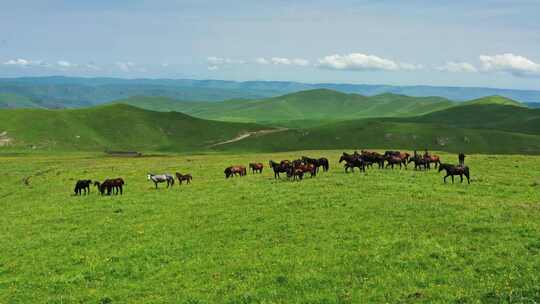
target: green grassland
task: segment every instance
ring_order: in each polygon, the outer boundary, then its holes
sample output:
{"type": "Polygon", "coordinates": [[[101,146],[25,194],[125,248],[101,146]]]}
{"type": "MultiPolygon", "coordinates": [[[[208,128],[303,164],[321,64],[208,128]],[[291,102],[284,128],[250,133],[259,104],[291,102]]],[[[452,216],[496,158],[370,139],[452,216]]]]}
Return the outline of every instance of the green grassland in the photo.
{"type": "MultiPolygon", "coordinates": [[[[370,170],[365,174],[345,174],[336,161],[342,150],[256,154],[167,155],[135,158],[113,158],[90,153],[20,154],[1,154],[0,161],[3,177],[0,181],[0,231],[0,303],[536,303],[540,301],[540,178],[540,158],[536,156],[468,155],[466,162],[471,168],[472,184],[442,184],[442,174],[409,170],[370,170]],[[229,165],[298,157],[302,155],[325,156],[331,160],[331,170],[315,178],[296,182],[274,179],[267,167],[263,174],[225,180],[222,169],[229,165]],[[71,196],[75,180],[81,178],[102,179],[120,176],[126,180],[125,196],[99,197],[92,188],[92,194],[85,197],[71,196]],[[194,177],[192,185],[156,190],[146,179],[146,172],[176,172],[191,172],[194,177]],[[21,181],[30,176],[28,187],[21,181]]],[[[456,163],[455,155],[440,153],[443,161],[456,163]]]]}

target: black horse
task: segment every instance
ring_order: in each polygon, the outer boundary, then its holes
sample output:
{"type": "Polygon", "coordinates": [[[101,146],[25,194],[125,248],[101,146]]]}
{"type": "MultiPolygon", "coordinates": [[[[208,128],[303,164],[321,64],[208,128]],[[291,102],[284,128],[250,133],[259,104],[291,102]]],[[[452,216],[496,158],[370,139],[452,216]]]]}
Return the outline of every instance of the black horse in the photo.
{"type": "Polygon", "coordinates": [[[275,178],[280,178],[280,173],[287,173],[289,168],[292,167],[289,163],[290,162],[285,162],[277,163],[271,160],[269,162],[269,166],[273,169],[275,178]]]}
{"type": "Polygon", "coordinates": [[[462,183],[463,181],[463,176],[464,174],[467,179],[468,184],[470,184],[470,178],[469,167],[465,166],[448,164],[441,164],[440,163],[438,172],[441,172],[442,170],[446,170],[446,175],[443,179],[446,184],[446,179],[449,175],[452,179],[452,183],[454,183],[454,177],[455,175],[459,175],[462,183]]]}
{"type": "Polygon", "coordinates": [[[329,163],[328,159],[323,157],[323,158],[316,159],[304,156],[301,157],[302,161],[308,164],[311,164],[315,166],[317,170],[317,172],[319,171],[319,167],[322,167],[324,172],[327,172],[329,169],[329,163]]]}
{"type": "Polygon", "coordinates": [[[90,193],[90,186],[92,182],[91,180],[78,180],[76,183],[74,190],[76,196],[77,195],[82,195],[83,190],[84,191],[84,195],[86,195],[90,193]]]}
{"type": "Polygon", "coordinates": [[[421,170],[422,168],[425,170],[430,169],[430,164],[429,160],[425,159],[419,155],[411,157],[408,161],[408,163],[414,162],[415,168],[415,170],[421,170]]]}

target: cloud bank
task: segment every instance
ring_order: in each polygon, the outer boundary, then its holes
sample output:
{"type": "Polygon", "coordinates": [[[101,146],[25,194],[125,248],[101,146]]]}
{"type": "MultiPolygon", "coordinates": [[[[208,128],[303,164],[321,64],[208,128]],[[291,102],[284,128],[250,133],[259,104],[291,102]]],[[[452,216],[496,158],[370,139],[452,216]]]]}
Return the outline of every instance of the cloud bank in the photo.
{"type": "Polygon", "coordinates": [[[494,55],[481,55],[479,58],[481,62],[484,71],[499,71],[511,73],[515,76],[520,77],[540,77],[540,64],[534,62],[528,58],[510,53],[504,53],[506,54],[494,55]]]}
{"type": "Polygon", "coordinates": [[[318,59],[318,67],[320,68],[338,70],[361,71],[387,71],[410,70],[417,70],[422,68],[422,66],[408,63],[399,63],[392,60],[373,55],[369,55],[361,53],[351,53],[346,55],[338,55],[338,54],[326,56],[322,58],[318,59]]]}

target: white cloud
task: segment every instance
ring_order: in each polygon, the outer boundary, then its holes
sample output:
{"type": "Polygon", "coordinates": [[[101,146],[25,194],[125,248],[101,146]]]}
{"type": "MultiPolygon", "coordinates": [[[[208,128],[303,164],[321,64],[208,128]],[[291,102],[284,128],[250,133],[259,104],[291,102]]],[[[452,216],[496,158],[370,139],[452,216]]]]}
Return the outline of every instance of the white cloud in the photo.
{"type": "Polygon", "coordinates": [[[18,58],[20,59],[12,59],[5,62],[3,63],[6,65],[22,66],[26,66],[31,65],[36,63],[38,63],[30,60],[22,59],[18,58]]]}
{"type": "Polygon", "coordinates": [[[266,59],[262,57],[260,57],[256,59],[255,58],[255,62],[259,64],[263,64],[266,65],[271,63],[266,59]]]}
{"type": "Polygon", "coordinates": [[[340,70],[346,70],[359,71],[366,70],[368,71],[373,70],[396,71],[401,69],[408,70],[421,68],[421,66],[406,63],[400,64],[388,59],[383,58],[373,55],[368,55],[360,53],[353,53],[345,55],[338,55],[338,54],[326,56],[322,58],[318,59],[318,67],[322,68],[340,70]]]}
{"type": "Polygon", "coordinates": [[[473,72],[477,72],[477,68],[471,64],[466,62],[447,62],[445,65],[435,68],[440,71],[455,72],[467,72],[471,73],[473,72]]]}
{"type": "Polygon", "coordinates": [[[227,58],[211,56],[212,57],[207,57],[207,59],[208,63],[215,66],[215,65],[234,64],[244,64],[245,62],[246,61],[242,60],[227,58]]]}
{"type": "Polygon", "coordinates": [[[514,75],[519,77],[523,77],[540,76],[540,64],[534,62],[528,58],[510,53],[504,53],[506,54],[494,55],[481,55],[479,58],[482,64],[483,70],[488,71],[499,71],[508,72],[514,75]]]}
{"type": "Polygon", "coordinates": [[[209,66],[206,68],[210,71],[214,71],[219,70],[219,66],[215,65],[211,65],[213,66],[209,66]]]}
{"type": "Polygon", "coordinates": [[[288,65],[303,66],[307,66],[310,64],[309,60],[301,58],[293,58],[275,57],[269,58],[271,59],[259,58],[257,59],[257,63],[263,64],[267,64],[271,63],[275,65],[288,65]]]}
{"type": "Polygon", "coordinates": [[[59,61],[57,61],[57,65],[63,68],[68,68],[74,67],[78,66],[67,61],[61,60],[59,61]]]}
{"type": "Polygon", "coordinates": [[[131,62],[116,62],[115,65],[116,67],[125,72],[129,72],[130,71],[135,67],[135,63],[131,62]]]}

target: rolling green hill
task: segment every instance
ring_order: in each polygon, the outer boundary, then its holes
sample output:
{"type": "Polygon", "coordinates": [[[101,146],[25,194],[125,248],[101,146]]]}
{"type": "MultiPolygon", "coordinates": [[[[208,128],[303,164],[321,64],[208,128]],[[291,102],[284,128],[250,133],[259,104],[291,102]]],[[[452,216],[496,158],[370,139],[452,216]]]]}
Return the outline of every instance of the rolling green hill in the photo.
{"type": "Polygon", "coordinates": [[[240,151],[269,151],[273,152],[309,149],[348,149],[352,147],[359,149],[392,149],[421,150],[425,148],[432,150],[441,150],[453,152],[484,153],[540,154],[540,135],[536,135],[485,129],[475,129],[461,128],[429,123],[411,123],[386,120],[364,119],[337,123],[306,129],[296,129],[257,137],[253,137],[231,144],[222,145],[216,148],[221,150],[240,151]]]}
{"type": "Polygon", "coordinates": [[[256,138],[250,138],[238,143],[220,146],[218,149],[264,151],[281,151],[307,149],[316,149],[345,148],[353,146],[360,148],[381,148],[421,149],[426,148],[456,152],[511,153],[536,154],[540,153],[540,109],[531,109],[513,105],[508,105],[482,101],[471,104],[451,107],[447,109],[415,117],[387,118],[373,118],[330,123],[325,125],[293,130],[275,134],[270,134],[256,138]]]}
{"type": "Polygon", "coordinates": [[[512,132],[516,132],[532,134],[540,134],[540,109],[532,109],[520,106],[504,104],[489,104],[480,102],[461,106],[453,107],[448,109],[427,114],[423,116],[403,120],[411,122],[430,123],[444,124],[448,126],[464,128],[494,129],[512,132]]]}
{"type": "Polygon", "coordinates": [[[264,128],[254,124],[244,124],[210,121],[195,118],[181,113],[171,112],[167,113],[150,111],[126,105],[117,104],[84,109],[66,110],[24,109],[0,110],[0,132],[4,141],[9,141],[9,146],[25,148],[31,147],[43,150],[134,150],[157,151],[165,150],[169,151],[204,150],[210,145],[221,141],[228,140],[246,132],[259,130],[264,128]]]}
{"type": "Polygon", "coordinates": [[[527,107],[527,105],[511,99],[501,96],[487,96],[480,98],[476,99],[462,103],[462,105],[484,105],[488,104],[503,105],[514,106],[523,107],[527,107]]]}
{"type": "Polygon", "coordinates": [[[372,97],[340,93],[328,90],[311,90],[263,100],[232,100],[216,103],[180,102],[163,97],[157,98],[135,97],[109,105],[73,110],[17,109],[0,111],[0,143],[9,142],[9,146],[62,150],[105,150],[180,151],[227,150],[244,151],[280,151],[310,149],[330,149],[351,147],[368,148],[434,149],[438,150],[493,153],[540,153],[540,109],[531,109],[504,99],[491,97],[461,104],[457,104],[437,98],[415,98],[399,95],[385,94],[372,97]],[[288,125],[289,129],[278,132],[261,132],[233,140],[250,132],[266,129],[262,124],[205,120],[177,112],[160,112],[146,110],[138,107],[160,107],[164,110],[176,110],[179,103],[187,113],[216,119],[241,121],[252,120],[272,126],[288,125]],[[419,116],[409,116],[416,112],[427,113],[419,116]],[[123,101],[138,106],[125,105],[123,101]],[[392,117],[370,117],[375,115],[392,117]]]}
{"type": "Polygon", "coordinates": [[[325,89],[317,89],[298,92],[277,97],[257,100],[247,100],[239,99],[213,103],[201,102],[190,102],[176,101],[168,98],[156,97],[135,97],[117,101],[117,103],[124,103],[143,108],[160,111],[176,111],[202,118],[226,121],[272,123],[280,122],[288,126],[288,121],[330,121],[374,117],[398,117],[419,115],[447,108],[456,105],[447,99],[436,97],[410,97],[402,95],[386,94],[369,97],[353,94],[347,94],[325,89]]]}

